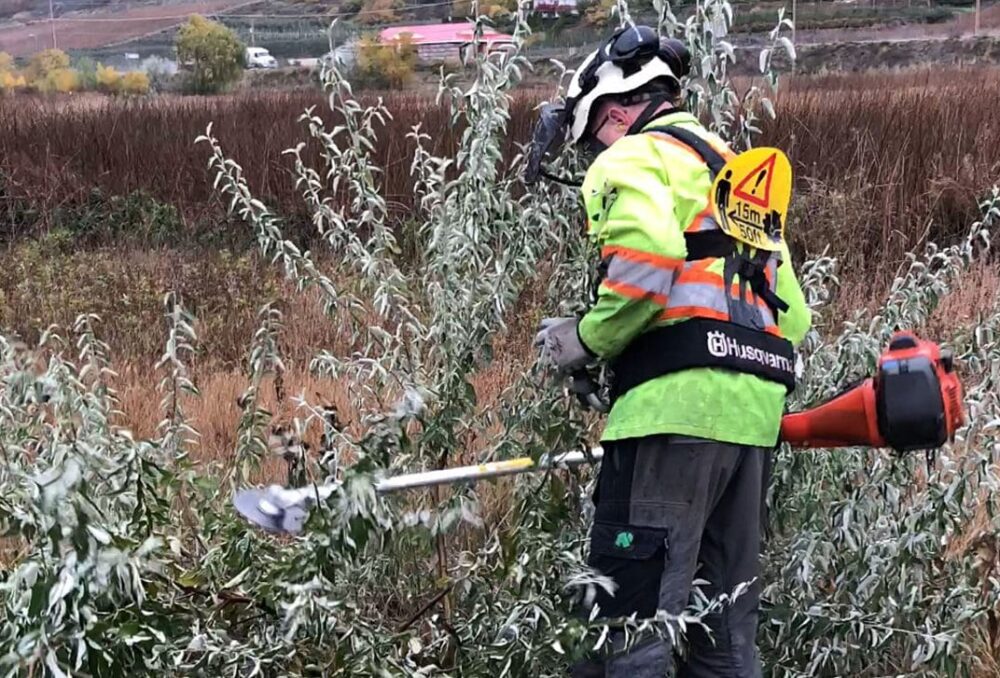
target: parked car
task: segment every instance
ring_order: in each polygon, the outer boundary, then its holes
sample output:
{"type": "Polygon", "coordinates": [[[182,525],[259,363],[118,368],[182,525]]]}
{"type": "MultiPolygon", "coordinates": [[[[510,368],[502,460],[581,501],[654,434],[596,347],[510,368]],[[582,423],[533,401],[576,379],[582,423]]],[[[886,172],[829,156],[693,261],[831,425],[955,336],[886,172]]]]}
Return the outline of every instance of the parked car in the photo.
{"type": "Polygon", "coordinates": [[[247,68],[254,69],[261,68],[268,69],[277,68],[278,64],[274,56],[272,56],[266,48],[260,47],[247,47],[245,53],[245,59],[247,68]]]}

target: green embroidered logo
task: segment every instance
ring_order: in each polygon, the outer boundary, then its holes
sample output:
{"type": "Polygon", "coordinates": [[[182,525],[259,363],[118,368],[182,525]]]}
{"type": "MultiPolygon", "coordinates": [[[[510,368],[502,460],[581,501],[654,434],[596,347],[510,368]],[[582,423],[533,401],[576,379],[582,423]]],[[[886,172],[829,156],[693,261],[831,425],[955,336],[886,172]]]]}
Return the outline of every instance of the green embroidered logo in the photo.
{"type": "Polygon", "coordinates": [[[617,534],[615,542],[615,547],[622,549],[626,549],[630,548],[634,540],[634,535],[630,532],[624,532],[624,531],[617,534]]]}

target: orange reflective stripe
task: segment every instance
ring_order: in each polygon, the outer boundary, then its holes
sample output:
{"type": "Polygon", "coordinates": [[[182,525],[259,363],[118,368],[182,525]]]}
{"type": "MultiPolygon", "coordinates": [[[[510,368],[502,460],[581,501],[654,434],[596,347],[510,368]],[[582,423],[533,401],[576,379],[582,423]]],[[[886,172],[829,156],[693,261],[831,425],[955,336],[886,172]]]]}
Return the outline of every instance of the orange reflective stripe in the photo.
{"type": "Polygon", "coordinates": [[[659,268],[674,270],[680,269],[684,264],[684,259],[668,257],[621,246],[605,246],[602,250],[602,258],[606,258],[610,256],[617,256],[627,260],[645,264],[659,268]]]}
{"type": "Polygon", "coordinates": [[[709,205],[695,216],[691,223],[685,230],[685,232],[696,232],[700,230],[705,219],[714,218],[710,203],[709,205]]]}
{"type": "MultiPolygon", "coordinates": [[[[714,319],[727,322],[730,320],[729,315],[709,308],[697,306],[683,306],[681,307],[675,307],[664,310],[659,316],[658,320],[674,320],[679,319],[702,318],[714,319]]],[[[781,338],[782,336],[779,326],[773,325],[767,325],[763,330],[768,334],[781,338]]]]}
{"type": "Polygon", "coordinates": [[[697,317],[728,321],[729,317],[728,313],[723,313],[711,308],[696,306],[679,306],[667,309],[661,313],[659,317],[661,320],[668,319],[686,318],[697,317]]]}
{"type": "MultiPolygon", "coordinates": [[[[762,311],[770,311],[766,301],[758,295],[754,294],[752,290],[748,290],[748,296],[750,296],[753,301],[753,305],[762,311]]],[[[738,283],[734,283],[731,290],[731,294],[734,299],[740,299],[740,291],[738,283]]]]}
{"type": "MultiPolygon", "coordinates": [[[[704,259],[695,263],[695,265],[689,268],[685,268],[678,276],[674,285],[691,284],[708,284],[721,290],[724,289],[724,283],[722,275],[708,270],[709,267],[716,259],[704,259]]],[[[740,282],[732,282],[730,290],[730,294],[735,298],[739,298],[740,294],[740,282]]]]}
{"type": "Polygon", "coordinates": [[[666,295],[653,293],[636,286],[621,282],[608,280],[604,280],[601,285],[620,295],[630,299],[639,300],[649,300],[663,306],[667,305],[668,301],[666,295]]]}
{"type": "Polygon", "coordinates": [[[713,260],[711,259],[700,260],[694,267],[686,268],[680,273],[675,282],[676,286],[687,283],[698,284],[708,284],[722,289],[724,286],[722,275],[706,270],[713,260]]]}
{"type": "MultiPolygon", "coordinates": [[[[742,290],[740,288],[740,282],[733,282],[730,291],[731,296],[735,299],[740,299],[742,290]]],[[[747,292],[750,297],[756,296],[756,303],[757,306],[766,308],[766,302],[754,293],[748,285],[747,292]]]]}

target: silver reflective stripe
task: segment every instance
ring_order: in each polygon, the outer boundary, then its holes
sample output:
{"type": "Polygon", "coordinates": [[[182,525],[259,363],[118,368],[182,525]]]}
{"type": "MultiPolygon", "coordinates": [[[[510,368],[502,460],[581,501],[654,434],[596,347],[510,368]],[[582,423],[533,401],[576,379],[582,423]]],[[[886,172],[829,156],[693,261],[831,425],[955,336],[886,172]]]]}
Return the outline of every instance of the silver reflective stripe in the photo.
{"type": "MultiPolygon", "coordinates": [[[[699,221],[697,227],[688,232],[704,232],[714,230],[718,230],[719,226],[713,216],[709,215],[699,221]]],[[[697,216],[695,220],[699,220],[697,216]]]]}
{"type": "Polygon", "coordinates": [[[764,323],[764,327],[774,327],[779,323],[774,319],[774,315],[775,314],[771,313],[771,309],[766,306],[760,309],[760,318],[764,323]]]}
{"type": "Polygon", "coordinates": [[[608,266],[607,279],[612,282],[627,284],[653,294],[669,297],[674,276],[674,271],[661,268],[648,264],[624,259],[615,255],[608,266]]]}
{"type": "Polygon", "coordinates": [[[774,315],[767,305],[757,306],[764,327],[769,327],[777,325],[774,315]]]}
{"type": "Polygon", "coordinates": [[[778,264],[780,260],[780,253],[774,253],[768,258],[767,267],[766,265],[768,279],[770,280],[769,286],[772,291],[776,291],[777,281],[777,276],[778,264]]]}
{"type": "MultiPolygon", "coordinates": [[[[759,302],[756,294],[746,286],[741,299],[739,294],[728,298],[723,288],[703,283],[679,283],[674,285],[666,308],[693,307],[704,308],[731,316],[742,317],[747,313],[758,315],[762,324],[758,327],[768,327],[776,324],[773,314],[767,306],[759,302]],[[745,310],[742,315],[730,304],[742,306],[745,310]]],[[[757,326],[755,322],[750,326],[757,326]]]]}
{"type": "Polygon", "coordinates": [[[728,305],[722,288],[703,283],[678,283],[673,288],[666,308],[673,308],[695,306],[709,309],[722,313],[728,313],[728,305]]]}

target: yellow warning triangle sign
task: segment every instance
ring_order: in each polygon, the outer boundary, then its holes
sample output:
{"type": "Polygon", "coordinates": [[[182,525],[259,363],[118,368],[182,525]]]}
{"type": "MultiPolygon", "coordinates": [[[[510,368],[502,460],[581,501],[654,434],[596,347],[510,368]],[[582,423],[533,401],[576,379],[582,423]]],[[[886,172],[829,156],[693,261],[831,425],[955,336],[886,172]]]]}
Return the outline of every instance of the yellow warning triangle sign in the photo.
{"type": "Polygon", "coordinates": [[[773,251],[780,249],[784,240],[784,230],[791,192],[792,174],[790,162],[780,149],[763,147],[749,150],[731,159],[718,174],[713,185],[711,197],[713,213],[721,229],[734,238],[755,248],[773,251]]]}
{"type": "Polygon", "coordinates": [[[767,159],[751,170],[735,188],[733,195],[765,209],[769,208],[770,202],[771,186],[772,186],[777,155],[772,153],[767,159]]]}

